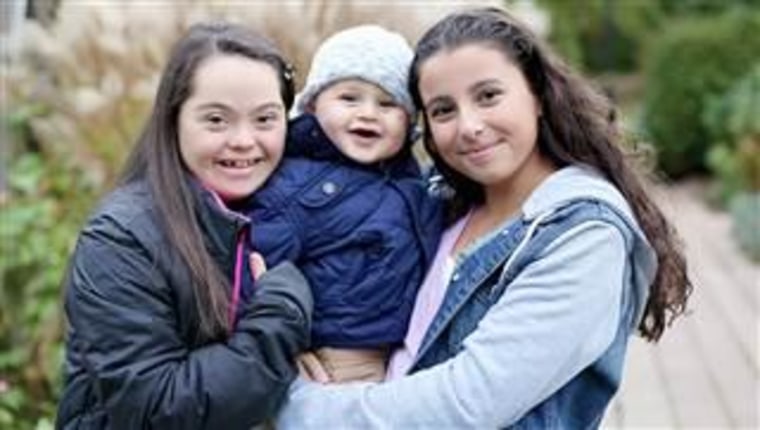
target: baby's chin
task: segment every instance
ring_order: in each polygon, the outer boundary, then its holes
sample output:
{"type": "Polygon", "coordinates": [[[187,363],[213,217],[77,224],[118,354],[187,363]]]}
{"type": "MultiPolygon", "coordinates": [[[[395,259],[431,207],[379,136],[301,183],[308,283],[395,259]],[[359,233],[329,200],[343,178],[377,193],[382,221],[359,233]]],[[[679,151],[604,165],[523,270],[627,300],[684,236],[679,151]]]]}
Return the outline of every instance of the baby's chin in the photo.
{"type": "Polygon", "coordinates": [[[390,155],[386,154],[381,154],[374,150],[370,151],[366,150],[349,150],[347,151],[341,151],[345,156],[355,162],[362,164],[368,165],[380,163],[388,160],[394,157],[398,152],[398,151],[390,155]]]}

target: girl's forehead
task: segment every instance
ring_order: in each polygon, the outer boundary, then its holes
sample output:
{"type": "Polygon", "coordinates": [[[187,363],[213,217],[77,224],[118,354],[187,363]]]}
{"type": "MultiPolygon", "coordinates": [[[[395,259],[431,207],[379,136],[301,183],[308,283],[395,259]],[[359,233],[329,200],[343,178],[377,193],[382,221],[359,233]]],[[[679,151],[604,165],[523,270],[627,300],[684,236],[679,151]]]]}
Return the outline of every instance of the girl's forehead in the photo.
{"type": "Polygon", "coordinates": [[[443,66],[448,67],[456,67],[476,71],[484,64],[491,63],[497,64],[506,63],[512,64],[513,62],[509,56],[499,47],[492,43],[478,42],[469,42],[454,47],[442,49],[431,55],[420,63],[420,75],[443,66]]]}
{"type": "MultiPolygon", "coordinates": [[[[194,84],[198,86],[203,85],[210,86],[216,84],[234,83],[233,76],[242,75],[244,76],[249,75],[256,79],[265,79],[271,77],[277,78],[277,74],[275,70],[269,63],[259,60],[236,54],[218,54],[209,57],[201,61],[196,68],[192,77],[194,84]]],[[[242,83],[245,83],[252,80],[247,80],[242,83]]]]}
{"type": "Polygon", "coordinates": [[[520,70],[499,48],[481,43],[472,43],[441,51],[431,56],[420,64],[420,89],[423,93],[427,89],[438,88],[438,89],[461,85],[467,86],[482,80],[508,80],[517,78],[523,74],[520,70]]]}
{"type": "Polygon", "coordinates": [[[240,106],[254,105],[266,102],[280,101],[279,79],[273,67],[265,62],[248,58],[240,55],[215,55],[201,62],[194,73],[191,89],[191,93],[186,101],[189,104],[205,104],[214,102],[240,106]]]}

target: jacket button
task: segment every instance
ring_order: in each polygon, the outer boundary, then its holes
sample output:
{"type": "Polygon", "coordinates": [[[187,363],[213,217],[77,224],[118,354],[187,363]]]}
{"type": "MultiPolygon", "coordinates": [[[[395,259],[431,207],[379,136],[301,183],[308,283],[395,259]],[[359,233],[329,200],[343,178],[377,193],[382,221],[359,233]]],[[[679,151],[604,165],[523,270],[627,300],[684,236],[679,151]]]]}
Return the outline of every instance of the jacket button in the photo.
{"type": "Polygon", "coordinates": [[[457,272],[455,272],[452,276],[452,281],[458,281],[460,277],[460,274],[457,272]]]}
{"type": "Polygon", "coordinates": [[[333,194],[337,191],[337,187],[335,183],[331,182],[326,182],[322,184],[321,188],[324,193],[328,195],[332,195],[333,194]]]}

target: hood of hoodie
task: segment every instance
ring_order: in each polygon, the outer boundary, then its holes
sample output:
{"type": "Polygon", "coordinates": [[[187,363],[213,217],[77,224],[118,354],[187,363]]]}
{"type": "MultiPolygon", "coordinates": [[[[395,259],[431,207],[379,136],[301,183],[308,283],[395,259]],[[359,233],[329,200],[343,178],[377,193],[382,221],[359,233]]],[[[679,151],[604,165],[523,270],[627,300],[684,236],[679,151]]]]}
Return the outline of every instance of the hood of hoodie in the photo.
{"type": "Polygon", "coordinates": [[[616,209],[638,228],[631,208],[620,192],[608,181],[592,168],[577,166],[569,166],[556,171],[545,179],[532,193],[522,206],[522,214],[527,220],[532,220],[549,211],[555,210],[577,200],[584,199],[600,200],[605,202],[616,209]]]}
{"type": "Polygon", "coordinates": [[[635,308],[633,323],[635,327],[641,319],[648,296],[650,286],[654,280],[657,269],[657,257],[651,245],[639,225],[628,202],[611,182],[605,179],[593,168],[581,166],[568,166],[555,172],[544,180],[533,192],[522,206],[522,213],[526,220],[536,224],[556,210],[577,200],[595,200],[604,202],[615,210],[626,222],[632,233],[634,239],[632,243],[630,265],[633,277],[635,308]]]}

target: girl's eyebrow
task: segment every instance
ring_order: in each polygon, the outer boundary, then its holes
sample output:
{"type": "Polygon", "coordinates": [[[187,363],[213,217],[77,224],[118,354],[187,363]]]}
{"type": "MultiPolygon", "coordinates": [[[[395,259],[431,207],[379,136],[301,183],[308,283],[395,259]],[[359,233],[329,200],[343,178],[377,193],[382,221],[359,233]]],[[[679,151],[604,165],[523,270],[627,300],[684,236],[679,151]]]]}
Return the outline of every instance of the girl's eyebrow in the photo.
{"type": "Polygon", "coordinates": [[[224,110],[229,110],[230,108],[226,105],[224,103],[218,102],[205,102],[207,103],[203,103],[196,106],[195,110],[211,110],[215,109],[224,110]]]}
{"type": "MultiPolygon", "coordinates": [[[[194,109],[200,111],[207,110],[218,110],[229,111],[233,110],[231,107],[221,102],[212,101],[200,104],[194,109]]],[[[282,103],[274,101],[270,101],[262,104],[253,108],[252,111],[259,111],[271,109],[283,109],[282,103]]]]}
{"type": "Polygon", "coordinates": [[[432,105],[432,104],[444,102],[451,100],[451,96],[449,96],[444,94],[442,95],[438,95],[431,98],[426,102],[423,100],[425,107],[432,105]]]}
{"type": "Polygon", "coordinates": [[[254,111],[260,111],[264,110],[273,109],[279,110],[284,109],[284,108],[282,104],[283,103],[271,101],[273,102],[268,102],[258,106],[254,108],[254,111]]]}
{"type": "MultiPolygon", "coordinates": [[[[501,85],[501,80],[494,78],[485,79],[472,84],[467,92],[474,93],[483,88],[488,86],[495,85],[501,85]]],[[[433,97],[424,104],[426,107],[432,104],[444,101],[448,101],[451,97],[446,95],[438,95],[433,97]]]]}
{"type": "Polygon", "coordinates": [[[486,80],[479,81],[472,85],[470,89],[470,92],[476,92],[484,87],[501,84],[499,83],[501,82],[497,79],[484,79],[486,80]]]}
{"type": "Polygon", "coordinates": [[[425,109],[432,105],[439,103],[447,102],[451,100],[451,97],[447,95],[438,95],[433,97],[425,103],[424,104],[425,109]]]}

